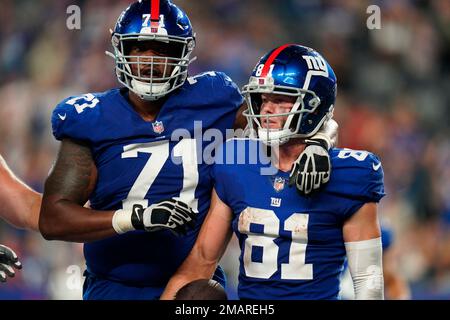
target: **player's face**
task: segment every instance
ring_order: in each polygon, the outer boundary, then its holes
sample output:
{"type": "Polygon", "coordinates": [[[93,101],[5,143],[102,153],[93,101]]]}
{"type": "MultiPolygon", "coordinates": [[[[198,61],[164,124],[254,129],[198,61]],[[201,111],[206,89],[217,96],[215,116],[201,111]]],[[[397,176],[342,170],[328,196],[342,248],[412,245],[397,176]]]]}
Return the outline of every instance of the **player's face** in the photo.
{"type": "MultiPolygon", "coordinates": [[[[176,61],[167,57],[173,57],[180,58],[182,53],[182,48],[175,45],[157,41],[136,41],[129,45],[129,55],[134,57],[129,58],[132,73],[137,76],[147,78],[166,78],[170,76],[175,66],[176,61]]],[[[157,82],[164,82],[167,80],[154,81],[157,82]]]]}
{"type": "MultiPolygon", "coordinates": [[[[296,97],[289,96],[277,94],[262,94],[261,97],[262,101],[260,115],[270,115],[290,112],[296,100],[296,97]]],[[[283,116],[271,117],[261,117],[261,127],[269,129],[281,129],[284,125],[287,120],[288,115],[283,116]]]]}

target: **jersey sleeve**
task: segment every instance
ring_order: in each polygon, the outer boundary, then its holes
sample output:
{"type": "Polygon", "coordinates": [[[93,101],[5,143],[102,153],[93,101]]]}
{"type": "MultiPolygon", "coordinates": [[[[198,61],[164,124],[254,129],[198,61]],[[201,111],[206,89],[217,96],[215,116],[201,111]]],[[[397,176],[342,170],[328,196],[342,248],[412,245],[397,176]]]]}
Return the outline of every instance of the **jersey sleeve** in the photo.
{"type": "Polygon", "coordinates": [[[375,154],[369,153],[367,160],[359,169],[361,178],[356,185],[356,194],[359,194],[360,198],[368,202],[378,202],[385,196],[384,183],[384,173],[380,159],[375,154]]]}
{"type": "Polygon", "coordinates": [[[346,198],[368,202],[379,202],[385,194],[384,189],[384,173],[380,159],[375,154],[365,151],[361,151],[342,149],[344,150],[333,150],[332,159],[332,174],[331,178],[335,183],[332,184],[332,191],[346,198]]]}
{"type": "Polygon", "coordinates": [[[365,203],[372,202],[378,203],[385,195],[384,186],[384,175],[382,165],[380,160],[375,154],[365,151],[345,150],[347,149],[339,150],[332,150],[332,170],[330,191],[342,199],[342,209],[345,220],[351,216],[362,207],[365,203]]]}
{"type": "Polygon", "coordinates": [[[52,114],[51,122],[53,135],[57,140],[61,140],[67,138],[91,142],[92,134],[97,126],[96,119],[97,110],[95,110],[100,100],[90,93],[86,95],[70,97],[64,100],[57,105],[52,114]]]}

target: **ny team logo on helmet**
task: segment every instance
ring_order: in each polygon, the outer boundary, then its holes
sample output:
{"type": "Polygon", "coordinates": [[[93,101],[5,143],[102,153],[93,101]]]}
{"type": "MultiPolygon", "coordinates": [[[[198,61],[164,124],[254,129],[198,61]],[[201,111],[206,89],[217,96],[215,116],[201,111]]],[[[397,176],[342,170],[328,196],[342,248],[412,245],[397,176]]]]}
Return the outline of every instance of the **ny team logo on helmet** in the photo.
{"type": "Polygon", "coordinates": [[[271,51],[260,59],[253,71],[248,84],[244,86],[242,90],[247,102],[248,108],[244,113],[253,132],[257,132],[257,138],[268,144],[281,144],[286,142],[291,138],[304,138],[312,136],[319,130],[323,123],[332,117],[336,94],[336,77],[331,67],[319,53],[310,48],[294,44],[287,44],[271,51]],[[260,115],[262,101],[261,94],[278,94],[296,97],[296,102],[288,113],[260,115]],[[282,129],[274,129],[264,128],[261,124],[261,118],[287,117],[287,119],[282,129]]]}
{"type": "Polygon", "coordinates": [[[195,35],[188,17],[183,11],[169,0],[141,0],[129,6],[120,16],[113,31],[111,40],[114,53],[107,53],[115,59],[116,67],[116,74],[119,82],[145,100],[157,100],[183,85],[187,77],[187,71],[189,64],[196,58],[190,58],[195,45],[195,35]],[[130,55],[130,47],[136,43],[141,43],[145,41],[154,41],[160,45],[165,45],[171,48],[170,52],[177,52],[172,56],[146,56],[130,55]],[[150,70],[150,74],[141,74],[142,69],[150,70]],[[137,67],[137,74],[132,73],[133,65],[137,67]],[[163,71],[156,74],[155,67],[163,71]]]}

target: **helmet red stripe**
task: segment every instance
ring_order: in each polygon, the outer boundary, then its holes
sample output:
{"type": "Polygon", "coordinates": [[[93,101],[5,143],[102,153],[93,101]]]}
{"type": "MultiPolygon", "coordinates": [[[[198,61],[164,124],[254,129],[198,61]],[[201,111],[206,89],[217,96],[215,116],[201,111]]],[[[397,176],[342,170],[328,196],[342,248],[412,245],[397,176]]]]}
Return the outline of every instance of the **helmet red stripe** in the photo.
{"type": "Polygon", "coordinates": [[[151,21],[154,22],[159,22],[160,16],[160,0],[151,0],[151,21]]]}
{"type": "Polygon", "coordinates": [[[294,44],[286,44],[282,46],[281,46],[275,50],[273,52],[269,57],[266,62],[263,68],[261,73],[261,77],[265,77],[268,75],[270,68],[270,67],[273,63],[273,62],[280,53],[285,49],[294,44]]]}

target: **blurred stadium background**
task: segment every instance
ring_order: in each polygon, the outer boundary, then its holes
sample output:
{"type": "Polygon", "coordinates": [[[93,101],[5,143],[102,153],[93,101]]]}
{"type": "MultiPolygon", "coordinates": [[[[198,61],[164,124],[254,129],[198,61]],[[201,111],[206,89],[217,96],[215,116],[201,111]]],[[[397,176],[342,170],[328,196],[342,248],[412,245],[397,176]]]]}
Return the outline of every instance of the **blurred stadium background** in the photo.
{"type": "MultiPolygon", "coordinates": [[[[380,203],[383,222],[394,230],[394,242],[390,252],[390,261],[410,284],[413,299],[450,299],[450,75],[450,0],[412,1],[302,0],[206,0],[198,1],[174,0],[188,13],[197,35],[197,61],[192,65],[191,74],[208,70],[219,70],[228,73],[240,87],[247,81],[250,72],[259,57],[271,48],[289,42],[295,42],[315,48],[325,56],[337,73],[339,85],[335,116],[340,125],[339,146],[374,151],[383,161],[387,196],[380,203]],[[381,30],[368,30],[366,9],[372,3],[381,7],[381,30]]],[[[62,0],[1,0],[0,22],[0,151],[17,175],[40,192],[58,147],[50,132],[50,114],[57,102],[69,95],[106,90],[117,85],[112,62],[103,52],[110,48],[109,33],[120,13],[131,1],[119,0],[72,1],[62,0]],[[73,4],[81,6],[81,30],[66,29],[67,7],[73,4]]],[[[81,299],[81,279],[76,266],[84,268],[81,244],[46,242],[38,234],[16,230],[0,221],[0,242],[13,247],[23,260],[24,268],[8,285],[0,285],[0,299],[81,299]]],[[[230,285],[236,284],[237,248],[233,242],[222,262],[230,277],[230,285]]]]}

